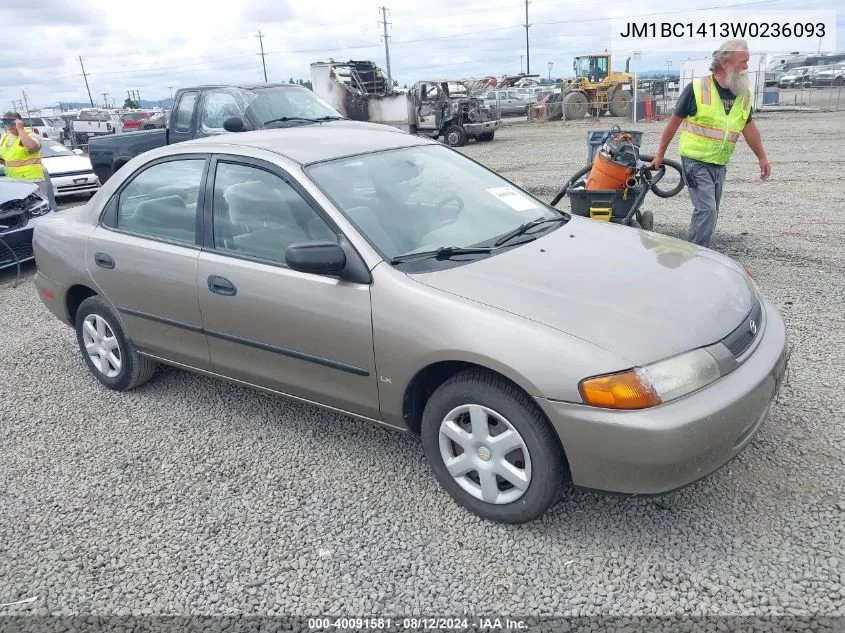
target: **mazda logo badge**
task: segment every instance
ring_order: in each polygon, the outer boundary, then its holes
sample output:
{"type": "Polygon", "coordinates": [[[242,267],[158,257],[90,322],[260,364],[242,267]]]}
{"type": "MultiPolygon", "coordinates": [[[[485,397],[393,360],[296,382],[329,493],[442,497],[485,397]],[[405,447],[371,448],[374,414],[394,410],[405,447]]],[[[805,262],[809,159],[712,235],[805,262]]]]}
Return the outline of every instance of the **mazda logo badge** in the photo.
{"type": "Polygon", "coordinates": [[[752,334],[756,335],[758,330],[758,327],[755,321],[753,319],[749,321],[749,330],[752,334]]]}

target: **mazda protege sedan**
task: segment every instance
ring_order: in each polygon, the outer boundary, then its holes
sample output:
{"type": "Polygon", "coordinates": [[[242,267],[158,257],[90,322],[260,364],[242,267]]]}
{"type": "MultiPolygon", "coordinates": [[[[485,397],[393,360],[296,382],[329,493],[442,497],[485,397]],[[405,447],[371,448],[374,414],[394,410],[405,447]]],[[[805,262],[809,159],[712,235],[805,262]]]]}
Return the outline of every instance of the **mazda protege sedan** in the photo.
{"type": "Polygon", "coordinates": [[[638,229],[570,215],[550,206],[480,164],[435,141],[372,124],[339,121],[270,130],[226,134],[157,148],[132,159],[83,206],[43,220],[35,231],[36,287],[51,313],[75,329],[81,354],[92,375],[111,390],[130,390],[151,379],[159,362],[231,381],[420,435],[434,475],[458,504],[491,521],[524,522],[544,514],[566,484],[613,492],[647,494],[669,492],[714,472],[746,447],[761,427],[785,370],[788,340],[783,319],[740,265],[712,251],[638,229]]]}

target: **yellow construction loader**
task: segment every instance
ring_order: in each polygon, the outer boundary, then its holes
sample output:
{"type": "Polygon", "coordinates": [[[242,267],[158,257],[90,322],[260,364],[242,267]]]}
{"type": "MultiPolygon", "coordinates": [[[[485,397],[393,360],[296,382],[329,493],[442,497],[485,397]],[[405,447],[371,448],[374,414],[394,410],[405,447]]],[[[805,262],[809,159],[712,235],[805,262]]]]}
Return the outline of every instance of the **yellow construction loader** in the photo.
{"type": "Polygon", "coordinates": [[[612,54],[605,49],[604,53],[575,57],[573,67],[575,78],[565,80],[562,85],[560,100],[562,117],[568,120],[583,119],[587,113],[595,117],[608,111],[615,117],[630,117],[633,100],[632,95],[634,75],[629,72],[630,56],[626,61],[624,72],[615,72],[612,67],[612,54]]]}

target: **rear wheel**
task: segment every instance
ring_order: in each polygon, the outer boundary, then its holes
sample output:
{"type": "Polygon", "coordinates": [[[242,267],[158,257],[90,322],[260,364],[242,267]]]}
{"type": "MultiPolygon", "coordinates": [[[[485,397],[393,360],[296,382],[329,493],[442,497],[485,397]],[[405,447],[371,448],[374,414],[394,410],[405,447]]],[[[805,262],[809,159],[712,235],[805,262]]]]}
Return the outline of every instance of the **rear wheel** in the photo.
{"type": "Polygon", "coordinates": [[[583,93],[577,92],[567,94],[563,98],[563,107],[564,115],[566,120],[579,120],[584,118],[588,109],[588,99],[583,93]]]}
{"type": "Polygon", "coordinates": [[[131,390],[149,381],[157,367],[155,362],[138,354],[134,346],[123,331],[117,316],[111,308],[96,295],[82,302],[77,310],[75,323],[78,343],[84,359],[93,375],[108,388],[119,391],[131,390]]]}
{"type": "Polygon", "coordinates": [[[522,523],[539,517],[556,501],[568,474],[563,453],[553,429],[541,410],[523,391],[503,378],[483,370],[467,370],[448,380],[433,393],[424,410],[421,431],[424,450],[437,479],[458,504],[487,520],[511,523],[522,523]]]}
{"type": "Polygon", "coordinates": [[[654,225],[654,220],[653,211],[648,210],[641,212],[640,225],[644,230],[653,231],[654,225]]]}

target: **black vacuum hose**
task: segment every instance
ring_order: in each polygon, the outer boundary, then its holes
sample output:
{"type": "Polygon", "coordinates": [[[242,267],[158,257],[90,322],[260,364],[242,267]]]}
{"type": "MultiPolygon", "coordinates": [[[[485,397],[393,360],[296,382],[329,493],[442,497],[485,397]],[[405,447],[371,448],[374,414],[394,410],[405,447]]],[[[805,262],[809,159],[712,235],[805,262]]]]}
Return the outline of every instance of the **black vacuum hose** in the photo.
{"type": "Polygon", "coordinates": [[[15,281],[12,286],[13,288],[17,286],[20,280],[20,275],[21,271],[20,260],[14,250],[0,237],[0,245],[4,246],[10,252],[11,252],[17,267],[17,272],[15,281]]]}
{"type": "MultiPolygon", "coordinates": [[[[685,185],[682,173],[682,168],[681,164],[673,160],[664,158],[661,164],[671,167],[679,172],[679,182],[677,186],[672,189],[668,190],[661,189],[656,185],[650,188],[658,197],[665,198],[670,198],[679,194],[683,189],[685,185]]],[[[640,160],[649,163],[654,160],[654,155],[640,154],[639,156],[640,160]]]]}
{"type": "Polygon", "coordinates": [[[574,174],[564,185],[550,203],[551,206],[555,206],[563,197],[565,195],[568,188],[581,177],[589,173],[592,168],[592,164],[589,164],[574,174]]]}

